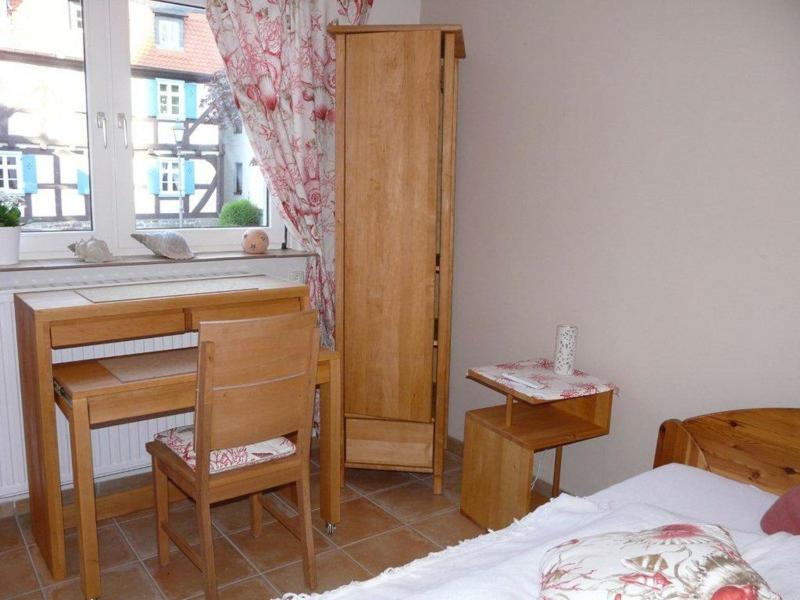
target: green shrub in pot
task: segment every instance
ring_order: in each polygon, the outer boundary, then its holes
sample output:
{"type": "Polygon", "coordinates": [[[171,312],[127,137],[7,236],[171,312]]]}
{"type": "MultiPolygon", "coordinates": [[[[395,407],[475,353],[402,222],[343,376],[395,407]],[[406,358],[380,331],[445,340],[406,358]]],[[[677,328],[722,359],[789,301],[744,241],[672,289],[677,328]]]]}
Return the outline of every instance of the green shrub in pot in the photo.
{"type": "Polygon", "coordinates": [[[226,227],[241,227],[256,226],[261,224],[262,210],[247,199],[242,199],[225,204],[220,211],[219,220],[221,226],[226,227]]]}
{"type": "Polygon", "coordinates": [[[9,265],[16,264],[19,260],[19,246],[21,227],[21,212],[19,208],[20,199],[14,196],[4,192],[0,192],[0,265],[9,265]]]}
{"type": "Polygon", "coordinates": [[[20,227],[21,212],[16,202],[0,198],[0,227],[20,227]]]}

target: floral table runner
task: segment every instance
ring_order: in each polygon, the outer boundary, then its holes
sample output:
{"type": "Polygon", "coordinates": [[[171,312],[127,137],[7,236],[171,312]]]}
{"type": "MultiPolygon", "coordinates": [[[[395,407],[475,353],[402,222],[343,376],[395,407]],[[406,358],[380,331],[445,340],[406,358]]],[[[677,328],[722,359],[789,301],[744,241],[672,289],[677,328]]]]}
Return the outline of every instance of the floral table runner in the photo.
{"type": "Polygon", "coordinates": [[[557,375],[553,370],[553,361],[546,359],[531,359],[469,369],[467,376],[492,388],[507,392],[523,400],[548,401],[591,395],[617,389],[615,385],[607,380],[592,376],[576,369],[572,375],[557,375]],[[536,382],[544,387],[536,389],[510,379],[508,375],[536,382]]]}

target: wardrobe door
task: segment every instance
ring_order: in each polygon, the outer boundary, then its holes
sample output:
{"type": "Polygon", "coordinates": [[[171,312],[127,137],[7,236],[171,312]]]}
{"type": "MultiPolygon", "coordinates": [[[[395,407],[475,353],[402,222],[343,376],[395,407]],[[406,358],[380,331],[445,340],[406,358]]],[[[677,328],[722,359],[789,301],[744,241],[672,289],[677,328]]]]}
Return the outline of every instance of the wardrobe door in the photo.
{"type": "Polygon", "coordinates": [[[440,121],[441,33],[436,31],[374,33],[348,36],[346,44],[345,119],[344,282],[344,378],[345,409],[350,414],[422,422],[432,421],[433,349],[440,121]]]}

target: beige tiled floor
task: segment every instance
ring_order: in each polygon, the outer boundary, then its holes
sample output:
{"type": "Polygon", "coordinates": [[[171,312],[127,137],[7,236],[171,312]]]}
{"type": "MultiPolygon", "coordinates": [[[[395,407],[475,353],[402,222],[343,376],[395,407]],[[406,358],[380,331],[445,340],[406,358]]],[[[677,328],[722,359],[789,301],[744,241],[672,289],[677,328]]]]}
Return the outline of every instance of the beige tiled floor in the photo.
{"type": "MultiPolygon", "coordinates": [[[[317,591],[332,589],[355,580],[362,580],[481,533],[479,528],[457,511],[461,469],[460,458],[447,452],[444,495],[432,496],[430,475],[377,471],[348,470],[342,496],[342,518],[334,535],[326,536],[318,508],[318,475],[312,483],[315,537],[319,583],[317,591]]],[[[299,543],[266,512],[262,537],[255,539],[250,535],[247,501],[235,501],[213,507],[212,518],[215,529],[215,556],[221,596],[224,600],[268,599],[287,592],[305,592],[299,543]]],[[[169,566],[160,568],[156,555],[155,532],[152,511],[100,522],[99,535],[103,598],[118,600],[184,600],[202,598],[201,575],[174,546],[169,566]]],[[[68,578],[58,583],[51,578],[32,539],[28,516],[0,518],[0,600],[77,600],[81,598],[77,559],[77,544],[74,532],[67,536],[68,578]]],[[[171,522],[193,543],[198,542],[193,506],[186,501],[172,507],[171,522]]]]}

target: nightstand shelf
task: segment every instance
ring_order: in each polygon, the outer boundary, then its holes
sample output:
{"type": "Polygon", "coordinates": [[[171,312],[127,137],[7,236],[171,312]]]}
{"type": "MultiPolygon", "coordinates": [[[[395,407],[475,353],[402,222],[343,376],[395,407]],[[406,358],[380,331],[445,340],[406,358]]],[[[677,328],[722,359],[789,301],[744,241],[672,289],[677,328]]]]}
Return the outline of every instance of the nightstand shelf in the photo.
{"type": "Polygon", "coordinates": [[[554,496],[558,493],[562,446],[608,434],[609,430],[613,390],[580,397],[536,403],[518,402],[513,405],[511,425],[507,425],[507,405],[502,405],[469,411],[466,416],[461,505],[462,512],[483,527],[493,529],[505,527],[515,519],[523,516],[548,499],[531,490],[535,453],[546,449],[557,448],[557,454],[553,480],[554,496]]]}

